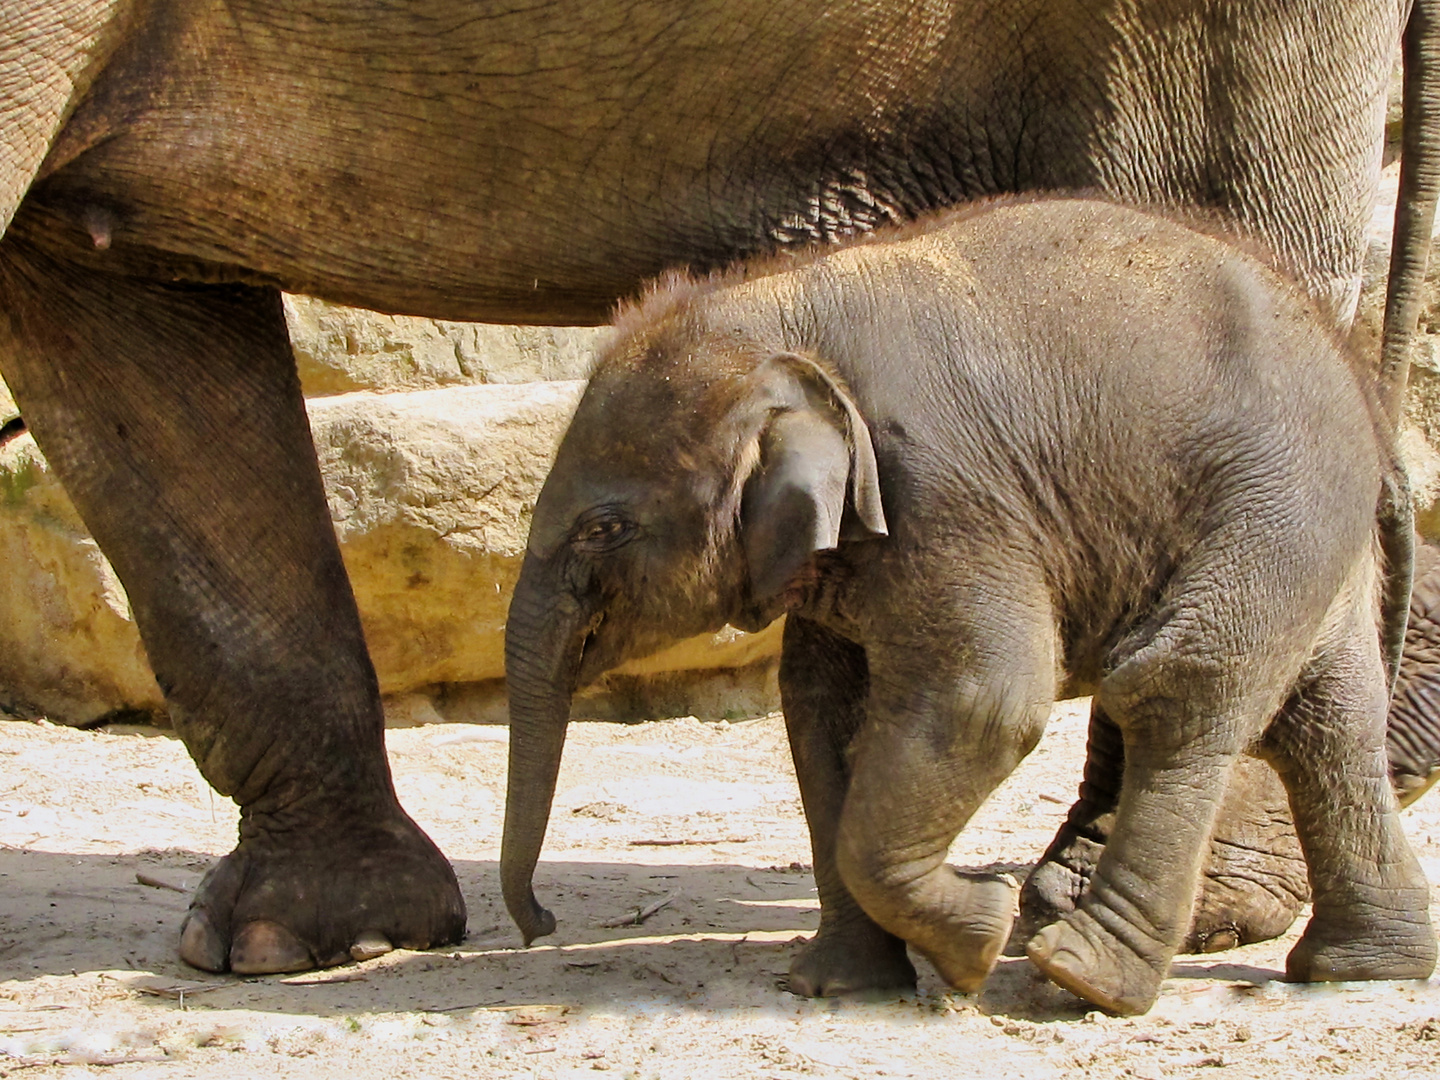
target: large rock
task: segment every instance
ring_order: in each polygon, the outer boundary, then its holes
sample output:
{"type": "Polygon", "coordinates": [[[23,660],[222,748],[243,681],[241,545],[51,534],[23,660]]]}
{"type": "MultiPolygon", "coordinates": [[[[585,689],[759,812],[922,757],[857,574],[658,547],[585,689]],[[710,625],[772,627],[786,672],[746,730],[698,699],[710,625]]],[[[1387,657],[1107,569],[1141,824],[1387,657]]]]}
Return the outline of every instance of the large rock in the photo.
{"type": "MultiPolygon", "coordinates": [[[[398,718],[503,719],[503,628],[510,595],[521,565],[533,504],[584,384],[565,382],[467,386],[389,394],[365,392],[313,399],[308,407],[330,507],[382,688],[398,718]]],[[[28,434],[0,445],[0,552],[8,569],[0,583],[0,707],[77,724],[163,708],[122,589],[28,434]]],[[[759,636],[729,631],[680,646],[612,674],[577,710],[584,715],[623,719],[690,713],[715,716],[772,709],[778,628],[759,636]]]]}
{"type": "Polygon", "coordinates": [[[154,717],[164,704],[148,664],[123,589],[28,433],[8,438],[0,448],[0,563],[6,570],[0,577],[0,710],[27,717],[46,716],[82,725],[118,713],[154,717]]]}
{"type": "Polygon", "coordinates": [[[312,428],[335,524],[383,691],[390,693],[436,683],[463,682],[504,677],[503,630],[509,598],[523,555],[532,508],[552,456],[584,385],[566,382],[466,387],[383,395],[359,393],[310,401],[312,428]]]}
{"type": "Polygon", "coordinates": [[[334,305],[308,297],[289,295],[285,297],[286,317],[303,389],[307,397],[370,389],[384,391],[425,389],[455,384],[502,383],[580,379],[586,377],[596,341],[605,328],[509,326],[452,322],[414,317],[385,315],[334,305]]]}

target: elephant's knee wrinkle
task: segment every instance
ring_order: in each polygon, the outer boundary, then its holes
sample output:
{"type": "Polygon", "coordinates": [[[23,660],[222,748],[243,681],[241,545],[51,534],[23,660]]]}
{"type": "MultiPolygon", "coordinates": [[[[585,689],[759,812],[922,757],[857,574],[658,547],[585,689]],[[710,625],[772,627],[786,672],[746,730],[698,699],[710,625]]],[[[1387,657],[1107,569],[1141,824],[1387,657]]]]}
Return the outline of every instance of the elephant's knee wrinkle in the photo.
{"type": "Polygon", "coordinates": [[[1039,744],[1043,735],[1050,710],[1053,706],[1053,702],[1045,706],[1043,714],[1037,710],[1031,711],[1018,719],[1015,726],[1014,740],[1017,756],[1017,763],[1027,757],[1039,744]]]}
{"type": "Polygon", "coordinates": [[[908,906],[919,882],[934,870],[931,859],[901,860],[893,858],[878,842],[857,837],[843,826],[836,847],[836,866],[843,883],[865,911],[883,925],[885,920],[876,913],[908,906]]]}

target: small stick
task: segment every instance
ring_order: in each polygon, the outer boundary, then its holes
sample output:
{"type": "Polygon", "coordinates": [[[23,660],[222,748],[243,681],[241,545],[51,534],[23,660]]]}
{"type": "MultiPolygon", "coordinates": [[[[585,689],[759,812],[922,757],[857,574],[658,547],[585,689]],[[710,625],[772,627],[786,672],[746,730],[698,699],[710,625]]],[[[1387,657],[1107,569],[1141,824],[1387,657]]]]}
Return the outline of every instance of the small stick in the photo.
{"type": "Polygon", "coordinates": [[[60,1066],[73,1066],[106,1067],[140,1063],[161,1063],[170,1060],[162,1051],[157,1055],[153,1053],[143,1053],[132,1055],[101,1057],[95,1058],[83,1056],[66,1055],[47,1058],[23,1058],[5,1062],[1,1065],[7,1072],[20,1069],[41,1068],[60,1066]]]}
{"type": "Polygon", "coordinates": [[[228,983],[208,984],[197,984],[186,986],[155,987],[149,986],[133,986],[121,982],[126,989],[136,993],[165,998],[183,1000],[186,995],[194,996],[227,987],[235,984],[228,983]]]}
{"type": "Polygon", "coordinates": [[[641,839],[628,841],[629,846],[699,846],[732,843],[748,843],[753,841],[753,837],[727,837],[712,839],[641,839]]]}
{"type": "Polygon", "coordinates": [[[338,975],[333,977],[315,976],[299,976],[277,980],[282,984],[292,986],[320,986],[332,984],[359,982],[368,982],[367,976],[358,972],[351,972],[338,975]]]}
{"type": "Polygon", "coordinates": [[[667,896],[619,917],[599,922],[598,927],[610,929],[642,924],[651,917],[671,904],[677,897],[679,893],[672,893],[667,896]]]}
{"type": "Polygon", "coordinates": [[[183,887],[138,871],[135,875],[137,883],[148,887],[186,894],[190,891],[183,887]]]}

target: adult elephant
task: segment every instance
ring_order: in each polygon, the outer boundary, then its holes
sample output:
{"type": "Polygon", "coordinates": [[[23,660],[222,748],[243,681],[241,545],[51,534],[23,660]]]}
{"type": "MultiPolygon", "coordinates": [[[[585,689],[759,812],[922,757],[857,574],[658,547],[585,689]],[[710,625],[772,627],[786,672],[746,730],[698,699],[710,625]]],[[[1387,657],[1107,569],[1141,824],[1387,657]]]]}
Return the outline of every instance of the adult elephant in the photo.
{"type": "MultiPolygon", "coordinates": [[[[386,765],[376,684],[329,521],[281,314],[281,288],[391,312],[518,322],[596,322],[641,280],[678,261],[706,268],[774,245],[827,240],[984,193],[1039,188],[1097,188],[1130,201],[1213,206],[1265,241],[1340,324],[1351,316],[1381,154],[1386,82],[1408,7],[1402,0],[1274,0],[1236,5],[1194,0],[857,0],[552,2],[541,6],[497,0],[10,0],[0,15],[0,366],[44,452],[122,580],[176,726],[209,783],[241,804],[240,844],[201,883],[182,934],[181,956],[201,968],[261,973],[337,963],[362,933],[413,946],[453,941],[463,932],[464,909],[450,866],[397,804],[386,765]]],[[[1417,227],[1398,243],[1413,290],[1429,232],[1417,227]]],[[[1394,328],[1415,316],[1399,303],[1394,328]]]]}

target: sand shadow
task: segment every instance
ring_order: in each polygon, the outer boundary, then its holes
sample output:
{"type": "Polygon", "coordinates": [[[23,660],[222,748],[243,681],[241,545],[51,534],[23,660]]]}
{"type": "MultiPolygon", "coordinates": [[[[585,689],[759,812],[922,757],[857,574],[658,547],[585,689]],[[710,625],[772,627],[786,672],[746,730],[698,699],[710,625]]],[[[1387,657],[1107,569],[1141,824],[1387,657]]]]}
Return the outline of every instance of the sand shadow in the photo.
{"type": "MultiPolygon", "coordinates": [[[[631,1005],[713,1010],[792,1009],[806,1002],[786,989],[789,963],[818,925],[818,904],[808,866],[542,861],[536,875],[537,896],[557,915],[557,932],[525,949],[500,900],[497,864],[483,859],[455,862],[469,911],[468,934],[458,946],[422,953],[395,953],[376,962],[287,977],[242,978],[197,972],[178,960],[175,943],[192,888],[212,858],[182,849],[118,855],[80,855],[0,848],[0,980],[35,981],[63,993],[65,979],[87,974],[117,993],[138,993],[161,1009],[238,1009],[321,1017],[413,1011],[453,1014],[528,1006],[586,1010],[631,1005]]],[[[1003,959],[979,996],[960,1000],[989,1014],[1039,1022],[1077,1019],[1093,1007],[1052,985],[1025,959],[1003,959]]],[[[1281,973],[1241,963],[1181,958],[1171,977],[1263,984],[1281,973]]],[[[865,996],[859,1004],[936,1002],[952,996],[922,960],[918,994],[865,996]]],[[[995,864],[985,869],[1024,874],[1024,864],[995,864]]],[[[840,1007],[818,1001],[805,1007],[840,1007]]]]}

